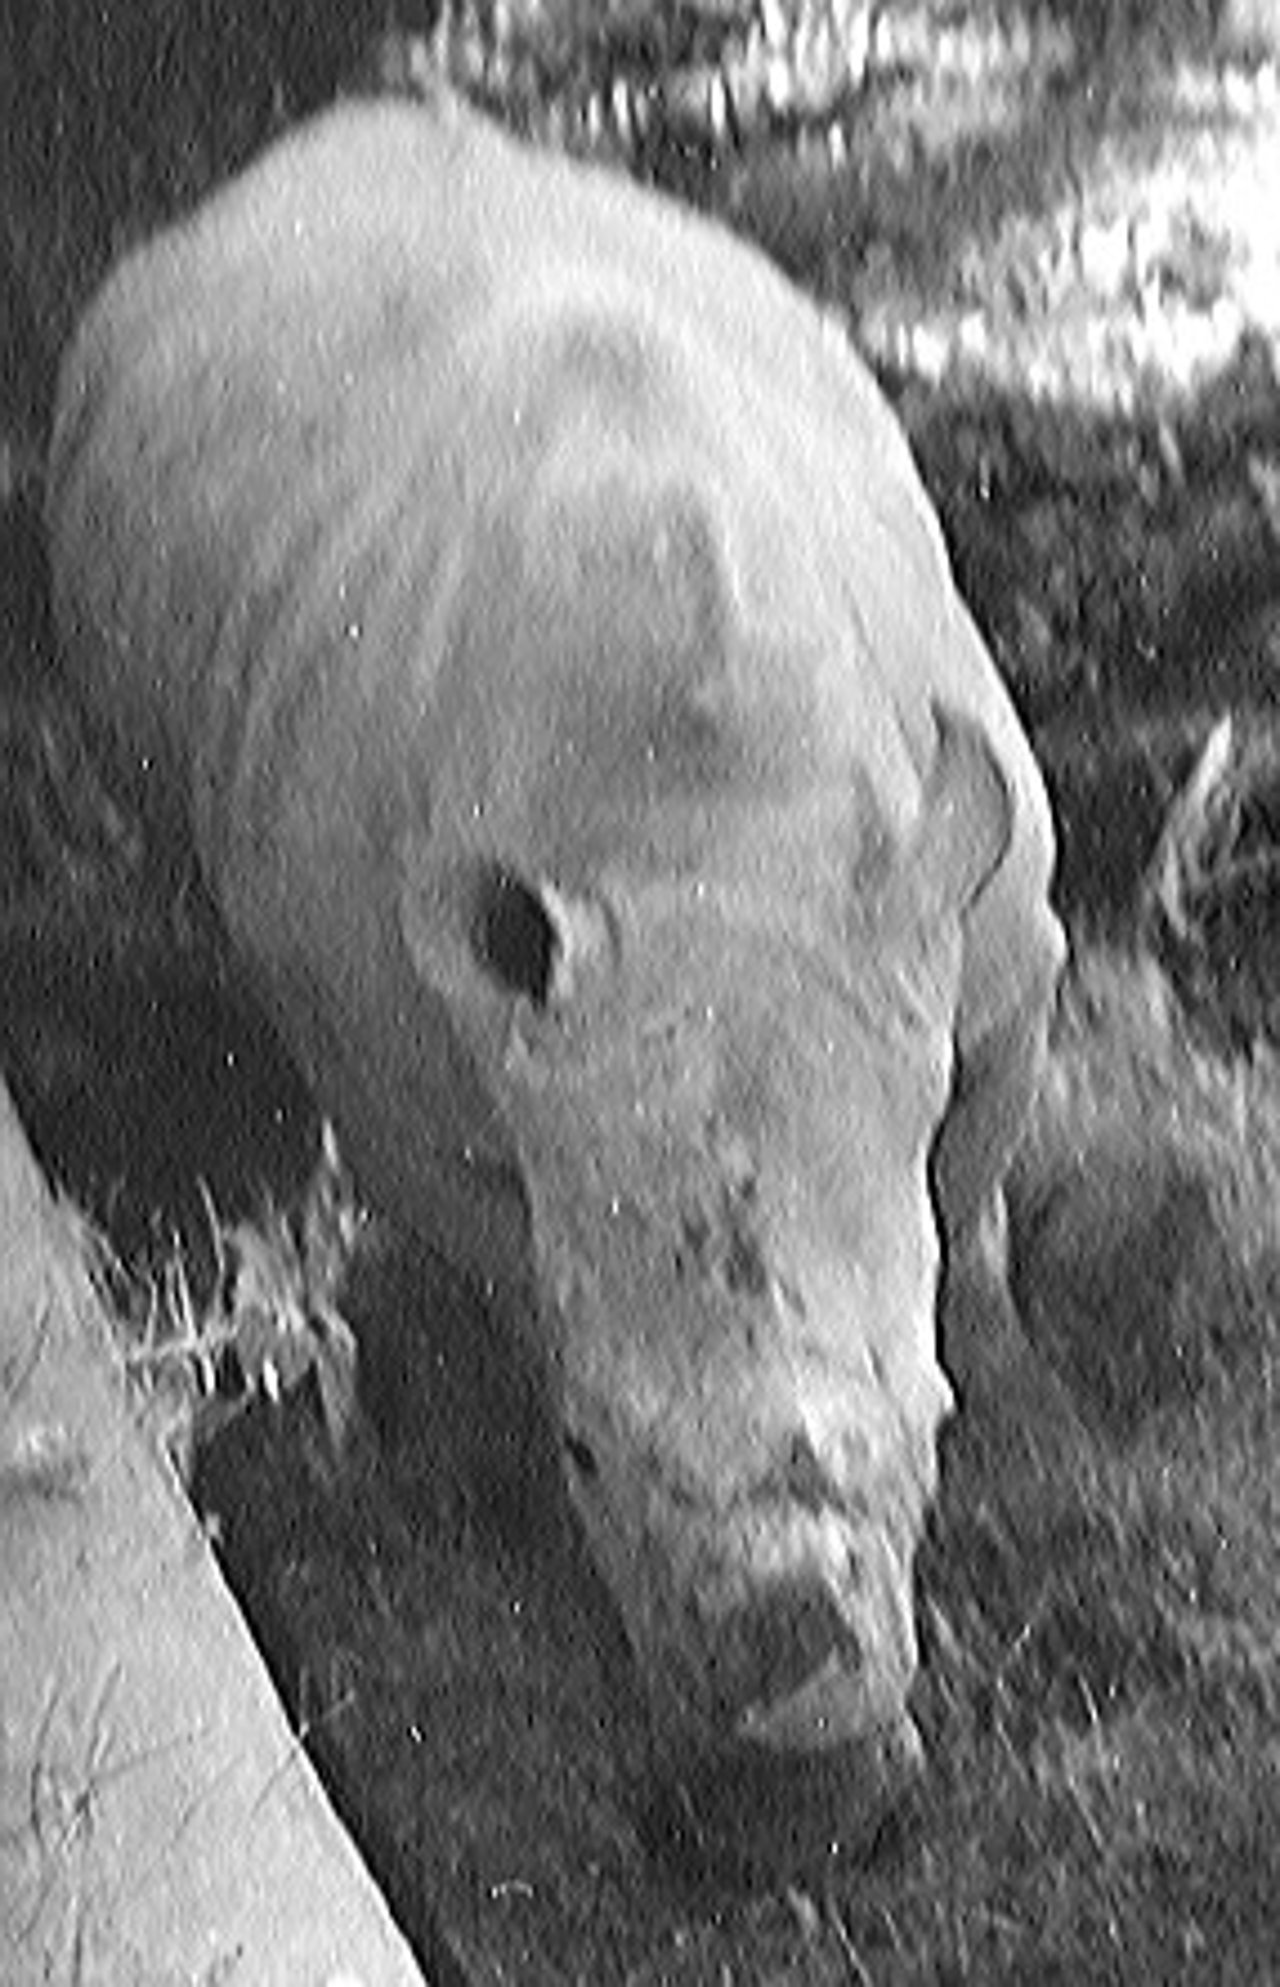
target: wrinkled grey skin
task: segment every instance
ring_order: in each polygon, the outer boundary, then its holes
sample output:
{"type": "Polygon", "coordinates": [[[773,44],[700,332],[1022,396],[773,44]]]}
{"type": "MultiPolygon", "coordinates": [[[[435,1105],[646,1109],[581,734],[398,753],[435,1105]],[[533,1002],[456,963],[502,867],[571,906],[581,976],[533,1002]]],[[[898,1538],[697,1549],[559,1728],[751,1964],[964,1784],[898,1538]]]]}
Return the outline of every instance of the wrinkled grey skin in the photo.
{"type": "Polygon", "coordinates": [[[58,617],[69,662],[155,806],[188,816],[210,886],[370,1188],[476,1278],[535,1351],[559,1425],[569,1494],[625,1624],[667,1756],[910,1746],[911,1570],[951,1392],[934,1348],[940,1226],[958,1259],[990,1207],[1030,1099],[1062,942],[1046,900],[1053,845],[1043,785],[995,671],[951,583],[938,529],[897,426],[844,339],[745,246],[608,175],[525,152],[449,101],[341,109],[287,139],[199,216],[124,263],[90,311],[63,369],[49,496],[58,617]]]}

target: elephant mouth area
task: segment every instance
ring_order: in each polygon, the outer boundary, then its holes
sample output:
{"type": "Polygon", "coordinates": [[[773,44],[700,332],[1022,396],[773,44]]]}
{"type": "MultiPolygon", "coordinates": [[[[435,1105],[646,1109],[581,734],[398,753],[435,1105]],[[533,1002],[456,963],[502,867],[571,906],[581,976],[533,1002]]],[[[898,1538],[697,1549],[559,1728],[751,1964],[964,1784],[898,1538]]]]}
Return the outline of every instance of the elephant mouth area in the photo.
{"type": "Polygon", "coordinates": [[[797,1581],[766,1590],[730,1615],[714,1637],[709,1665],[716,1708],[736,1737],[755,1743],[802,1750],[820,1749],[853,1736],[864,1721],[859,1680],[865,1656],[830,1592],[815,1583],[797,1581]]]}
{"type": "Polygon", "coordinates": [[[581,1478],[574,1501],[591,1553],[620,1613],[658,1723],[694,1751],[742,1745],[778,1753],[817,1754],[861,1739],[872,1726],[899,1715],[916,1666],[911,1603],[911,1552],[916,1526],[886,1512],[876,1516],[828,1501],[832,1486],[808,1481],[738,1500],[729,1508],[650,1493],[644,1521],[612,1523],[594,1459],[583,1443],[566,1440],[570,1479],[581,1478]]]}
{"type": "Polygon", "coordinates": [[[842,1514],[808,1511],[799,1499],[770,1498],[750,1513],[765,1561],[748,1556],[744,1540],[702,1511],[697,1540],[663,1534],[644,1551],[602,1553],[580,1521],[575,1528],[610,1623],[611,1687],[621,1692],[640,1751],[630,1754],[644,1840],[654,1854],[674,1857],[678,1869],[753,1885],[854,1866],[889,1839],[923,1768],[923,1749],[906,1704],[915,1664],[908,1585],[896,1599],[877,1587],[874,1548],[861,1548],[864,1531],[842,1514]],[[789,1543],[816,1525],[824,1525],[839,1556],[840,1581],[789,1543]]]}

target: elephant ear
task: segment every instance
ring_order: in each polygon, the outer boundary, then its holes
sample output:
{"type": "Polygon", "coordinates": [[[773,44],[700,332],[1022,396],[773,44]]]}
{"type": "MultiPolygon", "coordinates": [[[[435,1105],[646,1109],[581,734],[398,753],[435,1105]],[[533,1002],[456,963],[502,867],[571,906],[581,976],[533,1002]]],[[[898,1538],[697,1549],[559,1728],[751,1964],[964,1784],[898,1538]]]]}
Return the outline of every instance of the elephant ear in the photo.
{"type": "Polygon", "coordinates": [[[914,834],[902,852],[880,911],[879,928],[883,940],[931,934],[952,928],[1000,868],[1014,836],[1014,796],[986,733],[972,718],[934,702],[934,725],[938,737],[914,834]]]}
{"type": "Polygon", "coordinates": [[[903,878],[915,916],[930,925],[962,914],[999,869],[1010,846],[1015,822],[1012,791],[984,730],[967,717],[935,703],[936,750],[925,789],[919,822],[905,861],[903,878]]]}

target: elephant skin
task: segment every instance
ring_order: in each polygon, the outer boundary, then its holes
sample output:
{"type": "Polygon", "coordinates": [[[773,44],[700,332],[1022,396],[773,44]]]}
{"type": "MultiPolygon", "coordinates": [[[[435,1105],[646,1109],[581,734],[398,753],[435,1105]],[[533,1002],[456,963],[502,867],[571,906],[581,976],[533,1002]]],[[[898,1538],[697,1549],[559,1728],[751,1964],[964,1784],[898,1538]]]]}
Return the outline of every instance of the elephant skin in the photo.
{"type": "Polygon", "coordinates": [[[968,1247],[1026,1116],[1063,943],[1047,899],[1054,845],[1044,788],[1016,715],[952,581],[939,529],[895,420],[841,332],[746,245],[608,172],[526,149],[442,92],[438,102],[343,105],[287,136],[194,217],[125,259],[91,307],[63,364],[48,493],[57,621],[69,666],[158,824],[185,823],[224,919],[372,1193],[479,1283],[544,1384],[572,1505],[623,1622],[667,1766],[846,1756],[864,1819],[918,1748],[905,1704],[916,1664],[911,1563],[936,1478],[935,1435],[954,1398],[935,1345],[940,1250],[968,1247]]]}

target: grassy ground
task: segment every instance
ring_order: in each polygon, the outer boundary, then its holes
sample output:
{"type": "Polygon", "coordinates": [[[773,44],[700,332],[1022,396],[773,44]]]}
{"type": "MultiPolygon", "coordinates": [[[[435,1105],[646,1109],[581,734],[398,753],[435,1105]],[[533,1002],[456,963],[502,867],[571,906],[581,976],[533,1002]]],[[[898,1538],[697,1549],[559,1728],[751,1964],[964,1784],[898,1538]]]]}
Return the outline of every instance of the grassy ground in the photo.
{"type": "MultiPolygon", "coordinates": [[[[1272,189],[1280,166],[1275,69],[1216,65],[1206,8],[955,9],[954,63],[885,62],[833,162],[829,147],[745,154],[698,187],[848,313],[900,399],[970,594],[1046,757],[1064,827],[1062,895],[1078,946],[1045,1094],[1012,1187],[1017,1296],[1036,1353],[1070,1392],[1078,1427],[977,1404],[947,1434],[943,1494],[919,1567],[927,1780],[864,1863],[751,1899],[692,1880],[639,1825],[613,1753],[599,1640],[551,1562],[490,1535],[471,1506],[456,1430],[470,1377],[440,1350],[481,1336],[458,1291],[380,1248],[357,1249],[345,1302],[352,1316],[420,1315],[425,1339],[396,1455],[335,1481],[308,1389],[333,1292],[323,1240],[301,1215],[268,1262],[241,1223],[263,1180],[296,1195],[317,1152],[315,1118],[221,962],[197,899],[156,901],[139,832],[101,787],[53,672],[32,496],[57,346],[87,286],[119,243],[193,194],[336,75],[359,12],[299,55],[287,8],[229,9],[218,36],[161,8],[132,10],[133,44],[161,51],[138,88],[118,7],[101,33],[49,0],[23,37],[0,15],[2,550],[0,561],[0,1050],[30,1128],[133,1259],[163,1260],[174,1228],[196,1256],[171,1333],[206,1405],[229,1346],[252,1401],[204,1451],[199,1483],[282,1691],[418,1947],[441,1980],[827,1983],[1264,1982],[1280,1976],[1280,1446],[1274,1378],[1280,1315],[1280,1068],[1266,1034],[1278,995],[1268,931],[1276,811],[1241,785],[1218,823],[1180,950],[1161,942],[1189,1011],[1158,967],[1141,887],[1175,794],[1224,709],[1254,738],[1273,725],[1277,669],[1280,267],[1272,189]],[[204,1178],[229,1226],[219,1261],[198,1182],[204,1178]]],[[[906,50],[922,7],[887,7],[906,50]]]]}
{"type": "Polygon", "coordinates": [[[1277,1571],[1275,1398],[1280,1142],[1280,1071],[1269,1057],[1228,1068],[1187,1041],[1151,968],[1095,958],[1082,963],[1068,996],[1053,1074],[1017,1178],[1018,1291],[1027,1328],[1068,1384],[1090,1432],[1073,1457],[1057,1447],[1052,1471],[989,1477],[980,1428],[960,1426],[938,1532],[928,1556],[923,1592],[937,1640],[928,1685],[948,1791],[940,1844],[925,1860],[916,1964],[884,1978],[1001,1979],[1269,1979],[1278,1928],[1275,1881],[1277,1571]]]}

